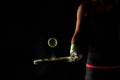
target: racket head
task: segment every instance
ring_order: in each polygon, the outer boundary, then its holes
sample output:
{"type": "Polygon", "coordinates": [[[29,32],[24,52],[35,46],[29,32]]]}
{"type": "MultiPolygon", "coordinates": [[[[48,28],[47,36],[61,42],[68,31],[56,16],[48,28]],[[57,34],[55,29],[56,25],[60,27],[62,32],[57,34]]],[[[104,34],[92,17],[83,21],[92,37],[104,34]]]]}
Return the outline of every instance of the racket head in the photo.
{"type": "Polygon", "coordinates": [[[33,63],[33,64],[37,64],[43,62],[47,62],[60,61],[67,62],[70,58],[70,56],[65,56],[67,57],[56,57],[52,58],[54,57],[50,58],[38,59],[34,60],[33,63]]]}

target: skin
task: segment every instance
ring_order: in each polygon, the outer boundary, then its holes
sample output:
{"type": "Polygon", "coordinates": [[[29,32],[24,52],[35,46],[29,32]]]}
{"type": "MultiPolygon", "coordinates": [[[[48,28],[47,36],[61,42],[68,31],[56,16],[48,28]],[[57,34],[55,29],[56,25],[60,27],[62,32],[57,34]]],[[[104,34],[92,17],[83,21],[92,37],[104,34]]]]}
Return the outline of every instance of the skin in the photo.
{"type": "Polygon", "coordinates": [[[84,14],[83,9],[83,7],[84,3],[80,4],[82,5],[79,5],[77,12],[77,16],[76,25],[74,33],[72,37],[71,44],[75,44],[75,40],[77,35],[79,32],[81,22],[83,14],[84,14]]]}

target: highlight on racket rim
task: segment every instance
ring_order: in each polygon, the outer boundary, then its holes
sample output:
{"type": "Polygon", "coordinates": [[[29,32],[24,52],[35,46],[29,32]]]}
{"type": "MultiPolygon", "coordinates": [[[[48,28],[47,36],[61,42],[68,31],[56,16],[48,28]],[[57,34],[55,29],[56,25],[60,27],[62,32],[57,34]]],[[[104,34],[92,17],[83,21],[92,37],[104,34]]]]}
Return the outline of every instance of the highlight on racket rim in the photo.
{"type": "Polygon", "coordinates": [[[36,64],[40,62],[52,61],[63,60],[67,60],[71,58],[70,56],[64,56],[66,57],[61,57],[49,58],[50,59],[46,58],[42,59],[37,59],[33,61],[33,64],[36,64]]]}

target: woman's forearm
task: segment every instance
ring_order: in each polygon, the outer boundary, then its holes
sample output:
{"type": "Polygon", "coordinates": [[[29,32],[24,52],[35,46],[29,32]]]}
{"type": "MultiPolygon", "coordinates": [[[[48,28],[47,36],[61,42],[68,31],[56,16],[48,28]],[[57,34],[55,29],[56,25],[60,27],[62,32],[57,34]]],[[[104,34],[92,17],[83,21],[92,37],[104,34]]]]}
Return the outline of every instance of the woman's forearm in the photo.
{"type": "Polygon", "coordinates": [[[75,44],[75,36],[73,36],[71,40],[71,44],[75,44]]]}
{"type": "Polygon", "coordinates": [[[75,44],[76,42],[77,34],[79,33],[75,33],[72,37],[71,42],[71,44],[75,44]]]}

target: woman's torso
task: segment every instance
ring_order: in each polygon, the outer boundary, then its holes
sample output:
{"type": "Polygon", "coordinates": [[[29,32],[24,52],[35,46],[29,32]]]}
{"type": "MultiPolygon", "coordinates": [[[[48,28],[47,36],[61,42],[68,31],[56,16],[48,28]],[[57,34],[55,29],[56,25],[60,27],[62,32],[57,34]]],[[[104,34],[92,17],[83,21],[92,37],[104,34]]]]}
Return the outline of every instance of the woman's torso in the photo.
{"type": "Polygon", "coordinates": [[[115,6],[111,3],[107,4],[107,3],[101,6],[97,6],[92,4],[93,5],[90,5],[86,3],[86,8],[85,6],[87,13],[87,19],[89,26],[88,25],[89,33],[89,39],[88,56],[88,63],[98,65],[116,65],[120,64],[118,54],[119,56],[119,48],[118,50],[119,43],[118,45],[119,39],[119,28],[118,30],[119,26],[119,23],[117,19],[119,16],[117,14],[117,10],[115,6]]]}

